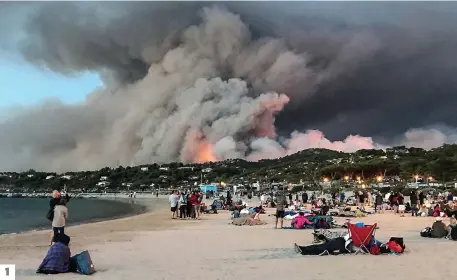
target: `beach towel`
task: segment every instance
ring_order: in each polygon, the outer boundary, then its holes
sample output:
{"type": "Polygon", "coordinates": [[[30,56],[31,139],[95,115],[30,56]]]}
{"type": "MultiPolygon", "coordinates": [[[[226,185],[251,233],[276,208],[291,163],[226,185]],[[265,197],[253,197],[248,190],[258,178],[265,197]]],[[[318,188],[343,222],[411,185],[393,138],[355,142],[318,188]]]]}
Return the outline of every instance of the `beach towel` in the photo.
{"type": "Polygon", "coordinates": [[[89,252],[86,250],[72,257],[71,258],[71,270],[72,272],[76,272],[85,275],[90,275],[94,273],[95,273],[95,268],[91,259],[89,252]]]}
{"type": "Polygon", "coordinates": [[[70,258],[71,254],[68,246],[60,242],[56,242],[49,248],[47,253],[45,257],[39,267],[36,273],[51,274],[55,274],[69,272],[70,264],[70,258]]]}
{"type": "Polygon", "coordinates": [[[250,214],[252,215],[247,215],[239,217],[240,218],[235,218],[232,220],[232,224],[235,225],[239,226],[248,225],[252,226],[255,225],[263,225],[268,223],[258,220],[254,220],[253,218],[254,214],[250,214]]]}
{"type": "Polygon", "coordinates": [[[297,230],[314,229],[311,227],[297,228],[289,226],[290,227],[284,227],[281,229],[288,229],[297,230]]]}

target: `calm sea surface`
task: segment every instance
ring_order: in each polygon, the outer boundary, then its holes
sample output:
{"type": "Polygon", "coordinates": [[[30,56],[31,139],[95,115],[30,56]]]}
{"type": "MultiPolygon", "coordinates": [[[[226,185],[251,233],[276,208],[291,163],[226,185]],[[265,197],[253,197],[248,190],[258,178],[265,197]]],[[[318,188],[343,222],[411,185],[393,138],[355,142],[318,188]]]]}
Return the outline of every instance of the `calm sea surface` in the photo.
{"type": "MultiPolygon", "coordinates": [[[[49,207],[49,199],[45,198],[0,198],[0,234],[21,232],[38,229],[51,229],[51,222],[45,217],[49,207]]],[[[138,204],[132,204],[114,200],[88,199],[72,199],[67,205],[69,213],[69,220],[67,225],[72,225],[92,221],[103,220],[140,213],[145,211],[145,207],[138,204]]]]}

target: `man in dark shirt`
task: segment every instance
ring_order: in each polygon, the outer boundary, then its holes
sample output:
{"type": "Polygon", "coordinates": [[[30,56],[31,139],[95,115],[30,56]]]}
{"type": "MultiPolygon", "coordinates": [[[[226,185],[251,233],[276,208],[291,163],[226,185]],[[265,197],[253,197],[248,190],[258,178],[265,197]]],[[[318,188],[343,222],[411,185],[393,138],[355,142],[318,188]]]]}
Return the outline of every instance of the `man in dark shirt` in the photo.
{"type": "Polygon", "coordinates": [[[425,197],[426,197],[424,193],[422,192],[420,192],[418,198],[419,196],[419,203],[421,207],[424,203],[425,197]]]}
{"type": "Polygon", "coordinates": [[[410,196],[411,208],[412,213],[411,211],[412,216],[417,216],[418,206],[419,200],[418,202],[418,197],[415,191],[413,189],[410,196]]]}
{"type": "Polygon", "coordinates": [[[302,201],[303,203],[307,203],[308,201],[308,194],[305,192],[307,191],[303,192],[302,197],[302,201]]]}
{"type": "Polygon", "coordinates": [[[276,218],[276,223],[275,228],[278,228],[278,220],[280,223],[280,228],[283,228],[283,219],[285,215],[285,206],[287,205],[287,201],[286,198],[283,193],[281,193],[281,192],[277,194],[277,205],[276,218]]]}

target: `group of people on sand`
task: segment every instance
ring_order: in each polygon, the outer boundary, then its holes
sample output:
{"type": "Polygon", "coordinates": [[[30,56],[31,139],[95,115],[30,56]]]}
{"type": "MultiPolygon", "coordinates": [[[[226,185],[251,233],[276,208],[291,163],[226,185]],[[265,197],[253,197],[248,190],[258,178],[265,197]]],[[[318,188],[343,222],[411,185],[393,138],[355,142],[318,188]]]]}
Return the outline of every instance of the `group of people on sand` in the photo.
{"type": "Polygon", "coordinates": [[[185,191],[181,192],[174,190],[169,197],[169,200],[172,214],[170,219],[200,219],[202,202],[203,200],[203,196],[200,191],[185,191]]]}

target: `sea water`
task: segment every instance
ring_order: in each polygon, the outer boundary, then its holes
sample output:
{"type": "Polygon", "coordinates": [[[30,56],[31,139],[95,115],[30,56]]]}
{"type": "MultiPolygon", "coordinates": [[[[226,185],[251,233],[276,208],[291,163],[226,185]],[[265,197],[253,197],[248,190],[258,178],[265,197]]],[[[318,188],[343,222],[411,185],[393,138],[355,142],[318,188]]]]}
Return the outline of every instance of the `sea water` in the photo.
{"type": "MultiPolygon", "coordinates": [[[[33,230],[44,229],[51,229],[51,222],[45,217],[49,208],[49,204],[50,198],[0,198],[0,234],[15,233],[33,230]]],[[[94,199],[84,199],[76,198],[70,200],[67,205],[69,214],[67,225],[71,225],[94,221],[110,219],[125,216],[132,215],[145,212],[145,207],[139,204],[134,204],[127,201],[94,199]]]]}

